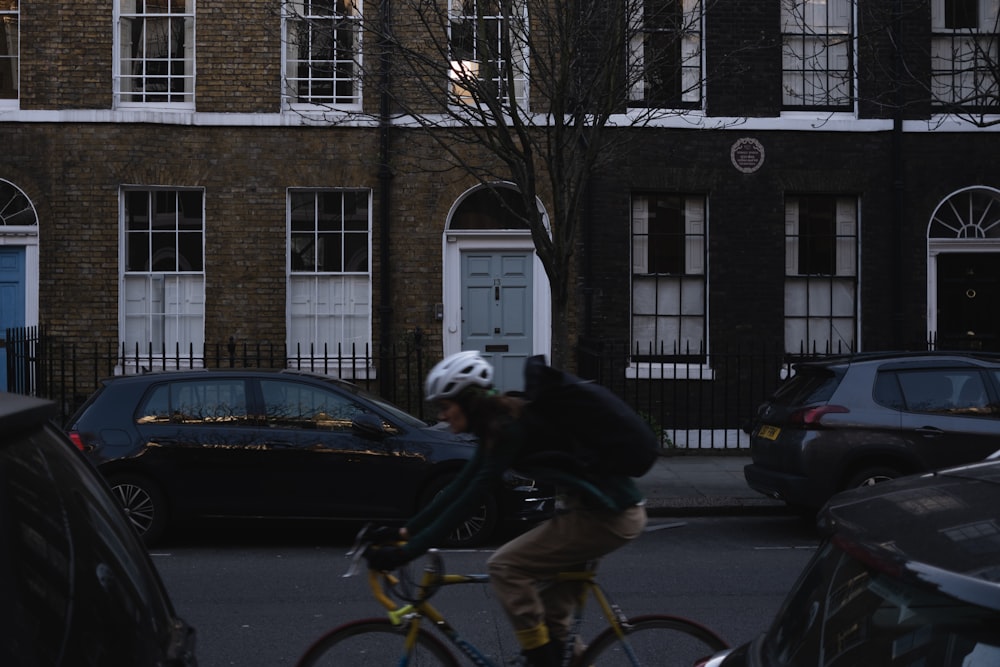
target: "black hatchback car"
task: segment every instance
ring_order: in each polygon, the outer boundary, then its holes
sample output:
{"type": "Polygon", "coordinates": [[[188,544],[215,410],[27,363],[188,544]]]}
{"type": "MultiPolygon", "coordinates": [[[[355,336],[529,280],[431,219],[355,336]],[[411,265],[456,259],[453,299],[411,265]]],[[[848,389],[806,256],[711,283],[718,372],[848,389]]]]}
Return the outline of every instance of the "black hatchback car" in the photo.
{"type": "Polygon", "coordinates": [[[859,666],[898,667],[930,666],[965,667],[995,667],[1000,661],[1000,462],[987,462],[894,480],[876,487],[846,491],[832,498],[819,517],[824,540],[797,580],[767,632],[751,642],[702,662],[700,667],[855,667],[859,666]]]}
{"type": "MultiPolygon", "coordinates": [[[[142,536],[151,544],[174,522],[193,517],[327,518],[386,521],[407,519],[444,487],[474,453],[475,443],[466,437],[426,423],[350,383],[307,372],[254,370],[193,370],[110,377],[67,423],[68,434],[104,475],[142,536]]],[[[487,538],[500,521],[531,521],[546,517],[554,501],[529,479],[510,473],[480,511],[451,536],[451,545],[472,545],[487,538]]]]}
{"type": "Polygon", "coordinates": [[[794,373],[758,410],[750,428],[752,462],[744,470],[749,487],[812,514],[837,491],[872,484],[905,475],[983,460],[1000,449],[1000,355],[937,352],[933,353],[868,353],[795,364],[794,373]]]}
{"type": "Polygon", "coordinates": [[[195,667],[195,631],[177,616],[151,559],[102,479],[50,420],[57,413],[54,403],[19,395],[0,393],[0,665],[43,667],[66,665],[113,667],[195,667]]]}

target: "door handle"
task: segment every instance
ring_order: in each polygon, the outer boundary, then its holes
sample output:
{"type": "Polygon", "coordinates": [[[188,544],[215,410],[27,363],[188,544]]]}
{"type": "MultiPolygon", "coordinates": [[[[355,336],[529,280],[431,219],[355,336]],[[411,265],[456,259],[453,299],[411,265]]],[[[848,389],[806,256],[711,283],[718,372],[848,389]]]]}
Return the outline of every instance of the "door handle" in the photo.
{"type": "Polygon", "coordinates": [[[942,436],[945,432],[939,428],[928,426],[916,428],[917,433],[921,434],[922,436],[929,437],[938,437],[942,436]]]}
{"type": "Polygon", "coordinates": [[[500,279],[494,279],[494,295],[495,301],[500,301],[500,279]]]}

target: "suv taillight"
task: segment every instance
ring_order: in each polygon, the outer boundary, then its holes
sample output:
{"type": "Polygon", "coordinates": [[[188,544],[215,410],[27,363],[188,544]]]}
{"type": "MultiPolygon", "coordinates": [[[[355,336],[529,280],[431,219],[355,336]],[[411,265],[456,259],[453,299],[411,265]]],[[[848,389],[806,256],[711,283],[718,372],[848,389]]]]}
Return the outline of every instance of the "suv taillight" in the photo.
{"type": "Polygon", "coordinates": [[[789,417],[789,422],[807,428],[820,426],[822,417],[827,414],[838,413],[850,413],[847,407],[839,405],[823,405],[804,408],[794,412],[789,417]]]}
{"type": "Polygon", "coordinates": [[[84,444],[81,437],[79,433],[75,431],[72,431],[67,433],[68,436],[71,441],[80,451],[84,451],[84,444]]]}

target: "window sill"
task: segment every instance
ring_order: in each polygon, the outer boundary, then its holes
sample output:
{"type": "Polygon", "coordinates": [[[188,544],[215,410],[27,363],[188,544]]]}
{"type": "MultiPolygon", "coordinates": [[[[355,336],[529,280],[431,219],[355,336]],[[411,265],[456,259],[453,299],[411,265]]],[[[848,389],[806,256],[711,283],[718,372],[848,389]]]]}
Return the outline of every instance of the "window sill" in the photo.
{"type": "Polygon", "coordinates": [[[141,355],[137,358],[126,356],[124,363],[119,362],[114,367],[113,372],[114,376],[127,375],[137,375],[151,372],[200,369],[205,368],[203,357],[166,357],[155,355],[151,357],[141,355]]]}
{"type": "Polygon", "coordinates": [[[349,358],[340,366],[336,361],[321,357],[311,358],[299,358],[289,359],[286,367],[291,370],[297,370],[349,381],[377,380],[377,372],[375,366],[361,365],[353,365],[349,358]]]}
{"type": "Polygon", "coordinates": [[[662,380],[703,380],[707,381],[715,379],[715,373],[713,368],[706,364],[693,364],[674,362],[632,362],[625,369],[625,379],[662,380]]]}

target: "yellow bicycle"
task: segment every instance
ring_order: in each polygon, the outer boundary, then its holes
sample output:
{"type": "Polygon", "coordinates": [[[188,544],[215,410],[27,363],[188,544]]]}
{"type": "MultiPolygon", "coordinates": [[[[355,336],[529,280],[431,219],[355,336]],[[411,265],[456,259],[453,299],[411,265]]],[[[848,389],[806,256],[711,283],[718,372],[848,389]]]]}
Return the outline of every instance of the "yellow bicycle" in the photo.
{"type": "MultiPolygon", "coordinates": [[[[476,667],[499,667],[505,663],[489,656],[463,637],[429,599],[439,588],[463,584],[487,584],[487,574],[445,574],[442,555],[433,549],[428,555],[428,563],[416,584],[411,581],[404,567],[398,574],[368,570],[368,579],[373,595],[388,612],[385,617],[359,619],[333,628],[313,643],[297,663],[299,667],[368,667],[387,666],[410,667],[435,666],[460,667],[452,647],[476,667]]],[[[727,647],[726,642],[710,629],[693,621],[672,615],[652,614],[627,618],[596,580],[596,571],[588,570],[557,573],[553,581],[574,581],[582,584],[571,633],[562,662],[563,667],[675,667],[691,667],[701,659],[727,647]],[[588,643],[579,656],[572,647],[585,645],[578,641],[584,618],[584,604],[590,597],[594,598],[607,627],[588,643]]],[[[363,530],[351,552],[353,559],[347,577],[357,572],[361,555],[367,546],[363,530]]]]}

